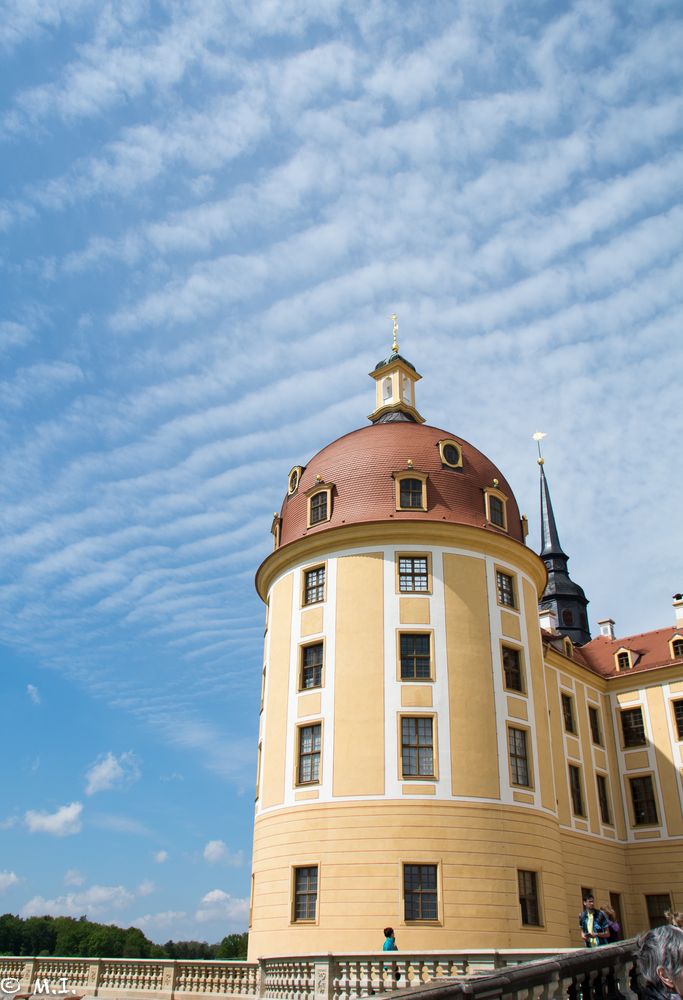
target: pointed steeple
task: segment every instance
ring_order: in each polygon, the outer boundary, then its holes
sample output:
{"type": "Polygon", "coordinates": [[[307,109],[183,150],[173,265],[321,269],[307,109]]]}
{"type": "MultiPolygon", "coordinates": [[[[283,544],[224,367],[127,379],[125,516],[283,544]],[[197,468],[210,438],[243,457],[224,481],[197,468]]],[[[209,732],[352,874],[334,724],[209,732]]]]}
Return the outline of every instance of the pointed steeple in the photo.
{"type": "Polygon", "coordinates": [[[575,645],[581,645],[591,640],[586,611],[588,601],[582,588],[570,578],[567,567],[568,557],[561,546],[548,486],[544,470],[544,459],[539,456],[538,462],[540,470],[541,546],[540,556],[544,561],[548,575],[547,583],[539,604],[540,611],[552,611],[556,616],[557,629],[560,633],[569,637],[575,645]]]}

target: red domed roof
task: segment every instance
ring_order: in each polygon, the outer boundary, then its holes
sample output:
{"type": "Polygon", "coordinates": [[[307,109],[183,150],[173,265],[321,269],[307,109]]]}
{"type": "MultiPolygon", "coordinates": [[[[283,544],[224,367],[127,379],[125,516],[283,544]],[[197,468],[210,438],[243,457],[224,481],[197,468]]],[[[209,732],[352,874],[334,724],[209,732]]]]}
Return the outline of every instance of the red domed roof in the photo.
{"type": "Polygon", "coordinates": [[[345,525],[382,521],[431,521],[473,525],[524,542],[518,506],[507,481],[488,458],[466,441],[438,428],[406,421],[373,424],[354,431],[334,441],[315,455],[304,469],[296,493],[285,498],[281,511],[280,545],[330,529],[345,525]],[[394,472],[407,472],[410,458],[414,472],[427,474],[427,510],[396,511],[394,472]],[[308,501],[307,492],[319,485],[333,484],[331,519],[318,525],[307,527],[308,501]],[[494,479],[498,480],[498,489],[507,496],[507,533],[493,526],[486,520],[484,488],[494,487],[494,479]],[[454,469],[443,464],[438,443],[446,439],[455,441],[462,449],[462,468],[454,469]]]}

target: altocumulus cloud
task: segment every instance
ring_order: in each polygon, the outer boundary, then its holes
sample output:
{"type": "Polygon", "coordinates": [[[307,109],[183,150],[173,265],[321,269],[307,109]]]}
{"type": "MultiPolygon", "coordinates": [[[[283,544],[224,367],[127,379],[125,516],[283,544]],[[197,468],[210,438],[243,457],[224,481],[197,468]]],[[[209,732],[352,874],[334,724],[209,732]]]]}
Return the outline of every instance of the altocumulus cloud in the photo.
{"type": "Polygon", "coordinates": [[[91,915],[106,915],[113,911],[123,909],[133,901],[135,895],[121,885],[111,886],[94,885],[82,892],[69,894],[51,899],[36,895],[24,905],[19,913],[25,917],[47,914],[68,916],[91,915]]]}
{"type": "Polygon", "coordinates": [[[16,873],[9,871],[2,871],[0,874],[0,894],[15,885],[18,884],[20,880],[16,873]]]}
{"type": "Polygon", "coordinates": [[[135,755],[130,751],[117,756],[110,752],[100,757],[86,772],[86,794],[90,795],[116,787],[126,787],[140,778],[140,770],[135,755]]]}
{"type": "Polygon", "coordinates": [[[211,864],[217,864],[221,863],[236,867],[240,867],[243,862],[243,851],[231,852],[227,844],[221,840],[211,840],[206,845],[203,852],[203,856],[206,861],[211,864]]]}
{"type": "Polygon", "coordinates": [[[228,893],[219,889],[214,889],[203,896],[194,918],[201,923],[217,920],[225,920],[233,924],[243,922],[248,913],[248,900],[233,897],[228,893]]]}
{"type": "Polygon", "coordinates": [[[42,832],[57,836],[66,836],[80,833],[82,828],[81,815],[83,807],[79,801],[62,806],[52,813],[30,810],[25,813],[25,823],[31,833],[42,832]]]}

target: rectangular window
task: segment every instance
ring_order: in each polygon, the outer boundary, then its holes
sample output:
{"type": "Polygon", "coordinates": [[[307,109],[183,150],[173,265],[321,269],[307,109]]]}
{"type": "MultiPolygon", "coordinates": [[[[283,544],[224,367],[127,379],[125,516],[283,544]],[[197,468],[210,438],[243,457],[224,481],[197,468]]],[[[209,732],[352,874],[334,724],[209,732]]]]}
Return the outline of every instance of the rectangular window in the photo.
{"type": "Polygon", "coordinates": [[[312,921],[316,919],[318,887],[318,866],[308,866],[295,868],[294,873],[294,921],[312,921]]]}
{"type": "Polygon", "coordinates": [[[321,733],[322,726],[320,722],[309,726],[303,726],[299,728],[299,750],[297,774],[299,784],[316,783],[320,781],[321,733]]]}
{"type": "Polygon", "coordinates": [[[429,593],[429,560],[427,556],[400,556],[398,569],[399,579],[399,589],[401,593],[429,593]]]}
{"type": "Polygon", "coordinates": [[[672,909],[671,897],[667,892],[660,894],[649,894],[645,896],[650,929],[668,924],[668,920],[664,913],[672,909]]]}
{"type": "Polygon", "coordinates": [[[629,778],[633,809],[634,825],[658,825],[658,817],[653,783],[651,775],[629,778]]]}
{"type": "Polygon", "coordinates": [[[528,926],[541,926],[537,879],[537,873],[533,871],[518,870],[518,887],[522,924],[528,926]]]}
{"type": "Polygon", "coordinates": [[[401,633],[399,638],[400,652],[400,675],[402,680],[421,679],[429,679],[431,675],[431,635],[427,633],[401,633]]]}
{"type": "Polygon", "coordinates": [[[498,603],[502,605],[514,608],[515,606],[514,582],[512,576],[501,571],[496,571],[498,603]]]}
{"type": "Polygon", "coordinates": [[[520,692],[524,691],[521,663],[520,651],[511,647],[503,646],[502,653],[505,687],[510,690],[520,692]]]}
{"type": "Polygon", "coordinates": [[[677,736],[678,741],[683,741],[683,700],[678,700],[673,702],[675,723],[676,724],[677,736]]]}
{"type": "Polygon", "coordinates": [[[505,510],[502,500],[495,496],[489,494],[488,498],[489,508],[489,518],[492,523],[502,528],[506,528],[505,519],[505,510]]]}
{"type": "Polygon", "coordinates": [[[429,865],[405,864],[403,868],[404,898],[404,916],[406,921],[433,921],[438,919],[437,892],[437,865],[429,865]]]}
{"type": "Polygon", "coordinates": [[[402,744],[402,774],[403,778],[417,776],[434,777],[434,764],[433,719],[428,716],[417,716],[401,718],[402,744]]]}
{"type": "Polygon", "coordinates": [[[323,566],[306,571],[304,577],[304,588],[303,603],[307,605],[324,601],[325,589],[325,567],[323,566]]]}
{"type": "Polygon", "coordinates": [[[531,786],[529,773],[527,743],[527,735],[526,730],[508,727],[508,741],[511,775],[512,784],[527,787],[531,786]]]}
{"type": "Polygon", "coordinates": [[[300,686],[301,690],[320,687],[322,683],[323,647],[322,641],[314,644],[303,647],[301,651],[301,665],[300,686]]]}
{"type": "Polygon", "coordinates": [[[631,661],[630,656],[628,652],[621,652],[617,654],[617,667],[619,671],[628,670],[631,668],[631,661]]]}
{"type": "Polygon", "coordinates": [[[573,701],[572,697],[566,694],[561,694],[562,709],[564,724],[564,728],[567,733],[576,734],[576,730],[573,707],[573,701]]]}
{"type": "Polygon", "coordinates": [[[621,710],[621,724],[624,748],[638,747],[646,744],[646,740],[642,710],[640,707],[621,710]]]}
{"type": "Polygon", "coordinates": [[[568,768],[570,789],[573,813],[578,816],[585,816],[582,791],[580,768],[570,764],[568,768]]]}
{"type": "Polygon", "coordinates": [[[592,706],[588,706],[588,710],[591,735],[593,743],[599,746],[603,746],[599,710],[592,706]]]}
{"type": "Polygon", "coordinates": [[[402,478],[399,482],[399,507],[402,509],[423,509],[423,481],[419,479],[409,478],[402,478]]]}
{"type": "Polygon", "coordinates": [[[314,494],[310,499],[310,524],[313,525],[326,521],[328,518],[328,494],[326,490],[314,494]]]}
{"type": "Polygon", "coordinates": [[[609,801],[607,782],[606,777],[601,774],[596,774],[596,785],[601,818],[602,822],[610,826],[612,822],[609,801]]]}

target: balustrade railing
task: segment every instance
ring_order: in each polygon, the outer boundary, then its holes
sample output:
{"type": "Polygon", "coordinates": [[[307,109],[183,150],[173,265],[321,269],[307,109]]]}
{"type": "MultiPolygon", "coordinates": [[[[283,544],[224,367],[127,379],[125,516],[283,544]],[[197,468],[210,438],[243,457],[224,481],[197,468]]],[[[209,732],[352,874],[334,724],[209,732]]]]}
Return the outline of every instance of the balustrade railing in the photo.
{"type": "Polygon", "coordinates": [[[410,953],[405,952],[273,957],[254,963],[235,961],[193,961],[118,959],[0,957],[0,988],[8,1000],[16,993],[68,998],[69,994],[88,997],[175,1000],[217,997],[258,997],[267,1000],[357,1000],[398,990],[420,993],[420,1000],[638,1000],[638,989],[634,971],[634,941],[593,949],[566,949],[551,953],[541,950],[498,950],[410,953]]]}

